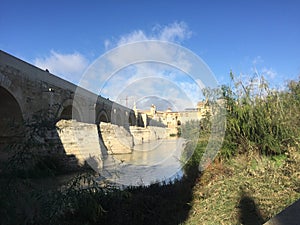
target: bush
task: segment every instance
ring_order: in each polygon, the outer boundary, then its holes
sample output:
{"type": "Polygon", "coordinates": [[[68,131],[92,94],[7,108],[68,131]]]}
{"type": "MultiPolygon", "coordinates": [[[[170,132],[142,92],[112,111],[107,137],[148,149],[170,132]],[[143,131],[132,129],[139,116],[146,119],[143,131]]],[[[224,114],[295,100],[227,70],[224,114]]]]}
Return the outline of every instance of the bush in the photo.
{"type": "Polygon", "coordinates": [[[283,154],[287,151],[289,146],[293,146],[297,145],[297,136],[299,133],[299,126],[294,126],[299,124],[299,104],[300,100],[299,96],[300,88],[299,82],[291,82],[289,86],[289,91],[282,91],[282,92],[271,90],[262,76],[259,80],[251,79],[248,85],[244,85],[242,81],[237,81],[231,73],[232,80],[235,84],[234,88],[226,86],[222,87],[224,97],[227,103],[227,126],[224,144],[221,152],[223,156],[227,158],[238,153],[243,153],[251,151],[258,151],[262,154],[271,155],[283,154]]]}

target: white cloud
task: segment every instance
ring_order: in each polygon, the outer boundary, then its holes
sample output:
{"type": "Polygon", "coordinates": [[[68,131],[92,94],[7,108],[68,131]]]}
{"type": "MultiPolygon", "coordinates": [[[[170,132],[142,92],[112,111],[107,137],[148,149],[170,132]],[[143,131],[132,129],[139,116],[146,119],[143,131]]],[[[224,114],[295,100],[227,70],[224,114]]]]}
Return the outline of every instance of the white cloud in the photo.
{"type": "Polygon", "coordinates": [[[79,53],[76,52],[71,54],[62,54],[57,52],[53,50],[51,50],[50,55],[46,57],[40,58],[36,58],[34,61],[34,65],[41,68],[42,69],[48,69],[50,73],[61,76],[62,77],[72,82],[77,83],[81,77],[84,71],[87,67],[88,65],[88,61],[84,56],[79,53]]]}
{"type": "Polygon", "coordinates": [[[268,68],[264,67],[263,69],[262,67],[261,74],[271,79],[273,79],[277,76],[277,72],[272,69],[273,68],[268,68]]]}
{"type": "Polygon", "coordinates": [[[141,43],[138,49],[133,50],[130,46],[124,47],[127,44],[150,40],[153,41],[155,40],[160,41],[175,42],[180,43],[190,37],[192,33],[184,22],[175,22],[165,26],[156,25],[149,34],[142,30],[135,30],[127,34],[121,36],[117,41],[111,40],[105,40],[104,45],[106,49],[116,47],[123,46],[121,51],[113,55],[113,57],[109,59],[114,67],[118,67],[120,65],[124,65],[125,62],[140,61],[151,58],[151,56],[155,56],[156,61],[172,61],[176,60],[176,64],[178,65],[186,71],[188,70],[190,66],[189,62],[185,60],[185,55],[181,55],[181,51],[175,51],[174,53],[174,48],[167,48],[165,45],[164,47],[159,43],[156,44],[152,43],[150,48],[146,43],[141,43]]]}
{"type": "Polygon", "coordinates": [[[117,46],[118,46],[130,43],[141,41],[149,40],[154,39],[149,36],[148,38],[146,35],[142,30],[136,30],[128,34],[121,36],[118,42],[117,41],[117,46]]]}
{"type": "Polygon", "coordinates": [[[260,76],[264,76],[266,78],[271,79],[275,79],[278,75],[276,71],[272,68],[268,68],[262,64],[264,64],[264,61],[262,57],[260,56],[256,56],[252,61],[252,66],[251,71],[255,74],[260,77],[260,76]]]}
{"type": "Polygon", "coordinates": [[[86,73],[83,80],[87,81],[83,86],[96,93],[102,95],[122,104],[128,103],[129,107],[133,106],[134,101],[139,101],[148,103],[154,100],[161,107],[162,102],[169,102],[174,109],[181,109],[194,107],[197,102],[202,99],[201,89],[205,85],[212,84],[211,73],[197,56],[188,50],[179,46],[182,42],[190,37],[192,33],[184,22],[177,22],[164,26],[157,25],[148,33],[142,30],[135,30],[116,39],[108,39],[104,41],[104,47],[111,50],[97,59],[86,73]],[[174,42],[178,45],[173,44],[174,42]]]}
{"type": "Polygon", "coordinates": [[[255,65],[265,62],[264,61],[261,56],[257,56],[253,59],[252,64],[255,65]]]}
{"type": "MultiPolygon", "coordinates": [[[[97,68],[103,68],[109,64],[113,68],[112,71],[118,71],[107,79],[103,78],[97,79],[107,83],[106,87],[100,91],[105,95],[116,101],[123,100],[130,96],[131,100],[131,104],[133,104],[133,99],[137,100],[149,96],[157,96],[156,100],[160,98],[171,102],[176,108],[181,109],[193,107],[202,96],[201,91],[205,83],[209,83],[209,79],[205,78],[207,74],[207,70],[203,69],[203,65],[199,66],[198,58],[183,48],[169,45],[163,45],[160,41],[176,43],[180,45],[183,41],[191,37],[192,33],[185,22],[175,22],[165,26],[157,25],[148,33],[142,30],[135,30],[122,36],[117,40],[107,40],[104,42],[105,48],[110,47],[121,47],[119,51],[118,48],[112,50],[106,58],[108,63],[102,66],[98,65],[97,68]],[[203,81],[200,80],[199,75],[202,74],[203,81]],[[159,42],[146,42],[142,42],[147,40],[159,42]],[[131,64],[124,69],[122,66],[131,64]],[[193,75],[198,75],[196,80],[193,75]],[[130,44],[134,44],[134,49],[130,44]],[[136,61],[138,63],[129,64],[136,61]],[[149,62],[152,58],[153,62],[149,62]]],[[[156,102],[160,105],[161,100],[156,102]]]]}
{"type": "Polygon", "coordinates": [[[178,23],[176,22],[174,23],[169,25],[162,28],[159,34],[159,40],[175,42],[182,42],[182,41],[191,37],[192,33],[189,29],[186,23],[182,22],[178,23]]]}
{"type": "Polygon", "coordinates": [[[107,39],[104,41],[104,43],[105,49],[108,50],[111,44],[111,41],[107,39]]]}
{"type": "MultiPolygon", "coordinates": [[[[189,29],[186,23],[182,22],[175,22],[165,26],[157,25],[153,27],[152,32],[148,33],[148,34],[142,30],[135,30],[128,34],[121,36],[115,45],[118,46],[126,44],[140,41],[151,40],[156,40],[174,42],[180,43],[185,40],[190,38],[192,34],[192,33],[189,29]]],[[[103,45],[107,46],[107,39],[103,45]]]]}
{"type": "MultiPolygon", "coordinates": [[[[201,88],[210,81],[206,76],[209,73],[203,68],[191,53],[183,48],[179,46],[183,41],[191,37],[192,33],[184,22],[175,22],[165,26],[157,25],[148,33],[142,30],[135,30],[118,38],[107,39],[103,42],[106,50],[112,49],[108,53],[101,56],[85,71],[89,63],[86,57],[76,52],[68,54],[63,54],[56,51],[52,50],[48,56],[43,58],[36,58],[34,64],[43,69],[47,69],[52,73],[60,76],[74,83],[81,81],[79,85],[89,90],[123,104],[129,95],[132,106],[134,100],[142,99],[151,96],[158,96],[150,99],[163,99],[163,102],[167,101],[178,109],[182,109],[194,106],[201,96],[201,88]],[[178,45],[167,44],[166,42],[178,43],[178,45]],[[159,42],[141,42],[149,40],[153,41],[157,40],[159,42]],[[197,74],[196,78],[191,75],[197,74]],[[200,80],[199,74],[201,74],[201,79],[205,80],[200,80]],[[133,49],[130,43],[134,44],[133,49]]],[[[158,100],[157,103],[161,104],[162,100],[158,100]]]]}
{"type": "Polygon", "coordinates": [[[193,97],[197,94],[195,92],[191,94],[190,91],[192,91],[192,84],[188,85],[184,83],[176,83],[171,80],[167,79],[163,77],[153,76],[146,77],[142,77],[133,79],[132,78],[130,83],[122,82],[121,81],[120,77],[115,78],[116,82],[112,82],[112,86],[108,88],[109,90],[113,89],[119,91],[115,91],[113,98],[114,99],[122,104],[127,97],[130,96],[130,99],[128,99],[128,106],[132,107],[134,101],[138,102],[142,99],[150,99],[156,102],[152,102],[144,108],[148,108],[152,104],[158,105],[163,100],[170,102],[172,102],[175,108],[183,110],[184,108],[193,107],[192,101],[194,100],[193,97]],[[124,83],[122,87],[121,87],[120,83],[124,83]],[[154,99],[153,96],[157,96],[154,99]]]}

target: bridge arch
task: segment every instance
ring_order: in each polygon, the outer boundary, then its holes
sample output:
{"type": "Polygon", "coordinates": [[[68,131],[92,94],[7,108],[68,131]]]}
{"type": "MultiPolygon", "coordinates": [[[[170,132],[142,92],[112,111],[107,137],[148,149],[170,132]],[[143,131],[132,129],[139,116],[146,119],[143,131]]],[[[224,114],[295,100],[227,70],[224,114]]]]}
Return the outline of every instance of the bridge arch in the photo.
{"type": "Polygon", "coordinates": [[[5,124],[5,121],[14,122],[18,123],[23,122],[23,116],[21,108],[21,106],[18,101],[10,91],[5,88],[1,86],[0,87],[0,106],[1,104],[0,110],[1,126],[0,124],[1,128],[4,122],[5,124]]]}
{"type": "Polygon", "coordinates": [[[128,121],[129,125],[130,126],[134,126],[135,124],[135,115],[133,113],[129,113],[128,121]]]}
{"type": "Polygon", "coordinates": [[[79,121],[83,120],[82,119],[82,117],[81,113],[80,108],[76,102],[71,99],[66,99],[68,100],[65,100],[59,110],[58,115],[58,119],[63,119],[68,120],[73,119],[79,121]]]}
{"type": "Polygon", "coordinates": [[[23,118],[23,114],[21,108],[21,107],[18,101],[10,91],[5,88],[1,86],[0,87],[0,141],[0,149],[7,144],[15,142],[21,137],[23,136],[23,132],[21,132],[24,124],[23,123],[24,119],[23,118]]]}
{"type": "Polygon", "coordinates": [[[101,110],[101,111],[97,113],[96,119],[96,123],[99,124],[101,122],[106,122],[106,123],[110,122],[107,112],[105,110],[101,110]]]}

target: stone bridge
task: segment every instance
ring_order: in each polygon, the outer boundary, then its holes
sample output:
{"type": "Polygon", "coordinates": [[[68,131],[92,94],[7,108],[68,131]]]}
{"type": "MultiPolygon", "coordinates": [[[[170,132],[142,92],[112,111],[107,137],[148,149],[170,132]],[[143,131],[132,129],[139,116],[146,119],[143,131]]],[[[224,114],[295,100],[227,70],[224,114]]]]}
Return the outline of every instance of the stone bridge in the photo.
{"type": "Polygon", "coordinates": [[[1,123],[5,122],[3,118],[13,119],[16,121],[31,119],[34,115],[38,114],[42,111],[47,111],[52,113],[58,119],[74,119],[80,122],[92,123],[109,122],[119,125],[135,125],[135,115],[133,110],[102,97],[58,77],[47,71],[38,68],[8,54],[0,50],[0,93],[1,109],[0,114],[2,119],[1,123]],[[75,100],[74,95],[77,95],[75,100]]]}
{"type": "MultiPolygon", "coordinates": [[[[81,148],[87,142],[92,146],[94,141],[94,152],[100,152],[102,146],[97,144],[99,131],[99,122],[105,122],[114,127],[118,127],[129,131],[129,126],[137,125],[136,120],[141,125],[141,119],[137,120],[134,111],[126,107],[109,100],[58,77],[52,74],[47,70],[43,70],[32,65],[2,51],[0,51],[0,143],[0,147],[10,142],[15,142],[18,135],[16,131],[19,125],[34,118],[39,118],[45,115],[52,117],[57,121],[70,121],[57,123],[62,127],[64,132],[58,132],[58,136],[66,154],[75,154],[85,152],[81,148]],[[76,141],[73,136],[76,136],[76,141]]],[[[80,158],[79,161],[85,160],[88,156],[96,156],[91,150],[86,150],[85,156],[80,158]]]]}

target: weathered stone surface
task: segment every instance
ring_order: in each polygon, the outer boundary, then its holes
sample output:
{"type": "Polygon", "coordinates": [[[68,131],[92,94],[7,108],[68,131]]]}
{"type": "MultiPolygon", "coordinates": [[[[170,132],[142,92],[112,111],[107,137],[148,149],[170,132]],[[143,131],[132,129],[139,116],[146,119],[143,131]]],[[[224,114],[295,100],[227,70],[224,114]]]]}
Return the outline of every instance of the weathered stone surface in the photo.
{"type": "Polygon", "coordinates": [[[98,95],[60,78],[47,71],[43,70],[10,55],[0,50],[0,89],[3,89],[13,96],[18,105],[24,120],[29,120],[34,116],[38,115],[42,111],[48,112],[61,119],[61,115],[68,112],[68,119],[76,119],[77,121],[91,123],[99,123],[101,119],[120,125],[124,125],[130,122],[133,123],[136,121],[134,112],[130,109],[98,95]],[[76,116],[72,117],[72,115],[76,110],[76,116]]]}
{"type": "Polygon", "coordinates": [[[153,127],[149,126],[146,128],[131,126],[130,127],[130,132],[133,136],[135,145],[141,144],[145,142],[149,142],[154,140],[163,139],[167,138],[167,135],[166,128],[158,127],[153,127]]]}
{"type": "Polygon", "coordinates": [[[133,137],[124,127],[108,123],[101,122],[100,125],[100,133],[102,137],[103,142],[106,147],[109,154],[118,154],[131,153],[133,148],[133,137]]]}
{"type": "Polygon", "coordinates": [[[58,134],[65,151],[66,155],[75,155],[80,165],[84,165],[86,161],[92,168],[97,171],[101,169],[103,164],[102,160],[101,147],[99,140],[98,132],[96,124],[91,124],[83,123],[72,120],[61,120],[56,124],[58,128],[58,134]]]}

